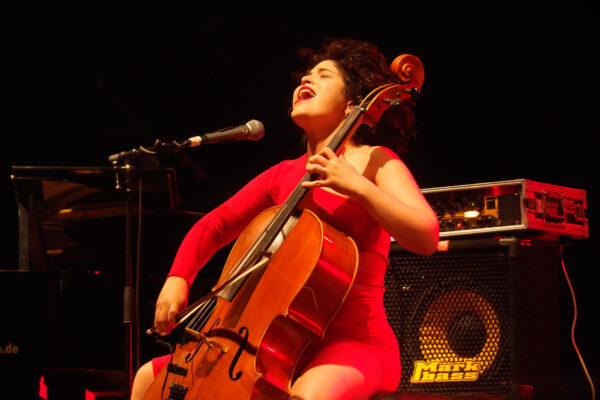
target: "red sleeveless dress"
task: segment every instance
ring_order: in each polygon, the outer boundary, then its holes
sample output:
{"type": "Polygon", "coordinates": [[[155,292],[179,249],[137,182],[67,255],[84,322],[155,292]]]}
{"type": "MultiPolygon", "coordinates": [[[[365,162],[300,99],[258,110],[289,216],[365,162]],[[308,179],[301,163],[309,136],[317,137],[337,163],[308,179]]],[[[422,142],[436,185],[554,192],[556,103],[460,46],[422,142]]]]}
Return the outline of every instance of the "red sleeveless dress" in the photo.
{"type": "MultiPolygon", "coordinates": [[[[325,338],[314,345],[311,354],[319,353],[319,359],[326,363],[335,363],[336,356],[333,344],[340,341],[348,341],[368,348],[381,360],[382,374],[381,390],[395,390],[400,382],[400,358],[397,340],[387,320],[383,303],[384,278],[388,263],[390,236],[368,213],[361,205],[352,200],[322,189],[318,188],[310,191],[300,206],[311,210],[325,222],[353,238],[359,251],[359,265],[354,283],[345,301],[327,329],[325,338]]],[[[283,203],[306,172],[307,154],[297,159],[284,161],[268,169],[254,179],[228,200],[197,222],[186,235],[177,253],[168,276],[183,277],[191,284],[198,271],[217,250],[236,239],[246,226],[261,212],[270,207],[283,203]]],[[[169,356],[153,359],[155,375],[168,363],[169,356]]],[[[360,364],[361,360],[357,358],[356,363],[360,364]]]]}

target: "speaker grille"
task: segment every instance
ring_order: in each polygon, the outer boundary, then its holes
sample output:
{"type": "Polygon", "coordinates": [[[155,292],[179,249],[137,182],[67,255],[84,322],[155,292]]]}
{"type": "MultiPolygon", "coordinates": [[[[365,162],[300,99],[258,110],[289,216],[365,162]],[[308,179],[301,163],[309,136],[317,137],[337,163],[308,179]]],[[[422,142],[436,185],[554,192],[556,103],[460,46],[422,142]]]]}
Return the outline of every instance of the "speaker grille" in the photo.
{"type": "Polygon", "coordinates": [[[508,249],[502,245],[495,248],[472,249],[447,252],[439,252],[429,257],[416,255],[403,251],[391,251],[390,264],[385,282],[386,288],[384,299],[389,321],[398,339],[402,356],[402,377],[400,388],[404,390],[417,390],[446,395],[474,392],[502,395],[510,394],[511,386],[510,278],[508,249]]]}

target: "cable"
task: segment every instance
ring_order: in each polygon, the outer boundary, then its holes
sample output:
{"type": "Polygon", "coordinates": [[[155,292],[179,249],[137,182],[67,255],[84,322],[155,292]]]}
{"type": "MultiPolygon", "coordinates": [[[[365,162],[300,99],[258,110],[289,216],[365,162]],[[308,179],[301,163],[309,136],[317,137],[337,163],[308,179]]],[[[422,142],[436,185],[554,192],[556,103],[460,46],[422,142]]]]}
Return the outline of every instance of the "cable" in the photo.
{"type": "Polygon", "coordinates": [[[585,375],[590,387],[591,393],[591,399],[595,400],[595,387],[584,361],[582,356],[579,350],[575,340],[575,328],[577,320],[578,314],[576,299],[573,287],[567,272],[565,263],[564,258],[564,246],[562,243],[560,247],[562,268],[566,281],[568,285],[570,294],[571,294],[574,311],[573,319],[571,327],[571,341],[578,358],[580,362],[585,375]]]}

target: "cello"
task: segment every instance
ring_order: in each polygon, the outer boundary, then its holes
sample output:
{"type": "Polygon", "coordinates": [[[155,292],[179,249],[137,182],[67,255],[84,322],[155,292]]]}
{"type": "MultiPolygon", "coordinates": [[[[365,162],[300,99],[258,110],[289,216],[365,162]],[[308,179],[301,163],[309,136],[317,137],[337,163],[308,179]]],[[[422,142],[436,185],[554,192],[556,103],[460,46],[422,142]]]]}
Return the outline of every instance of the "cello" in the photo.
{"type": "MultiPolygon", "coordinates": [[[[358,266],[358,251],[352,239],[319,219],[312,211],[298,209],[308,190],[301,184],[316,179],[319,175],[307,173],[296,186],[284,203],[261,213],[244,229],[232,249],[217,283],[211,292],[177,315],[176,320],[184,329],[168,364],[157,376],[146,393],[144,400],[223,399],[288,399],[293,377],[298,373],[300,356],[310,342],[324,336],[328,325],[350,291],[358,266]]],[[[361,123],[374,126],[387,108],[413,102],[420,91],[424,75],[422,64],[417,57],[405,53],[394,60],[390,68],[400,80],[375,88],[358,106],[354,107],[342,123],[327,146],[337,154],[361,123]]]]}

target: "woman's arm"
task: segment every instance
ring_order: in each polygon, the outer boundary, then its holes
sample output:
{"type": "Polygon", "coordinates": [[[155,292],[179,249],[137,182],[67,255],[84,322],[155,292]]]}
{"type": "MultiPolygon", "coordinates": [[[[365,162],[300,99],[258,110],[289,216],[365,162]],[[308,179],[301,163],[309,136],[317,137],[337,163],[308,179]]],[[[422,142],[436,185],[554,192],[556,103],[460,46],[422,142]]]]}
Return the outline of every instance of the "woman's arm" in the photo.
{"type": "Polygon", "coordinates": [[[270,191],[272,180],[273,169],[269,169],[251,181],[232,197],[198,221],[188,232],[180,244],[167,278],[159,294],[156,305],[154,327],[158,333],[165,334],[171,331],[175,325],[175,316],[187,306],[189,290],[197,273],[214,254],[218,250],[238,237],[243,230],[260,212],[274,204],[270,191]]]}

